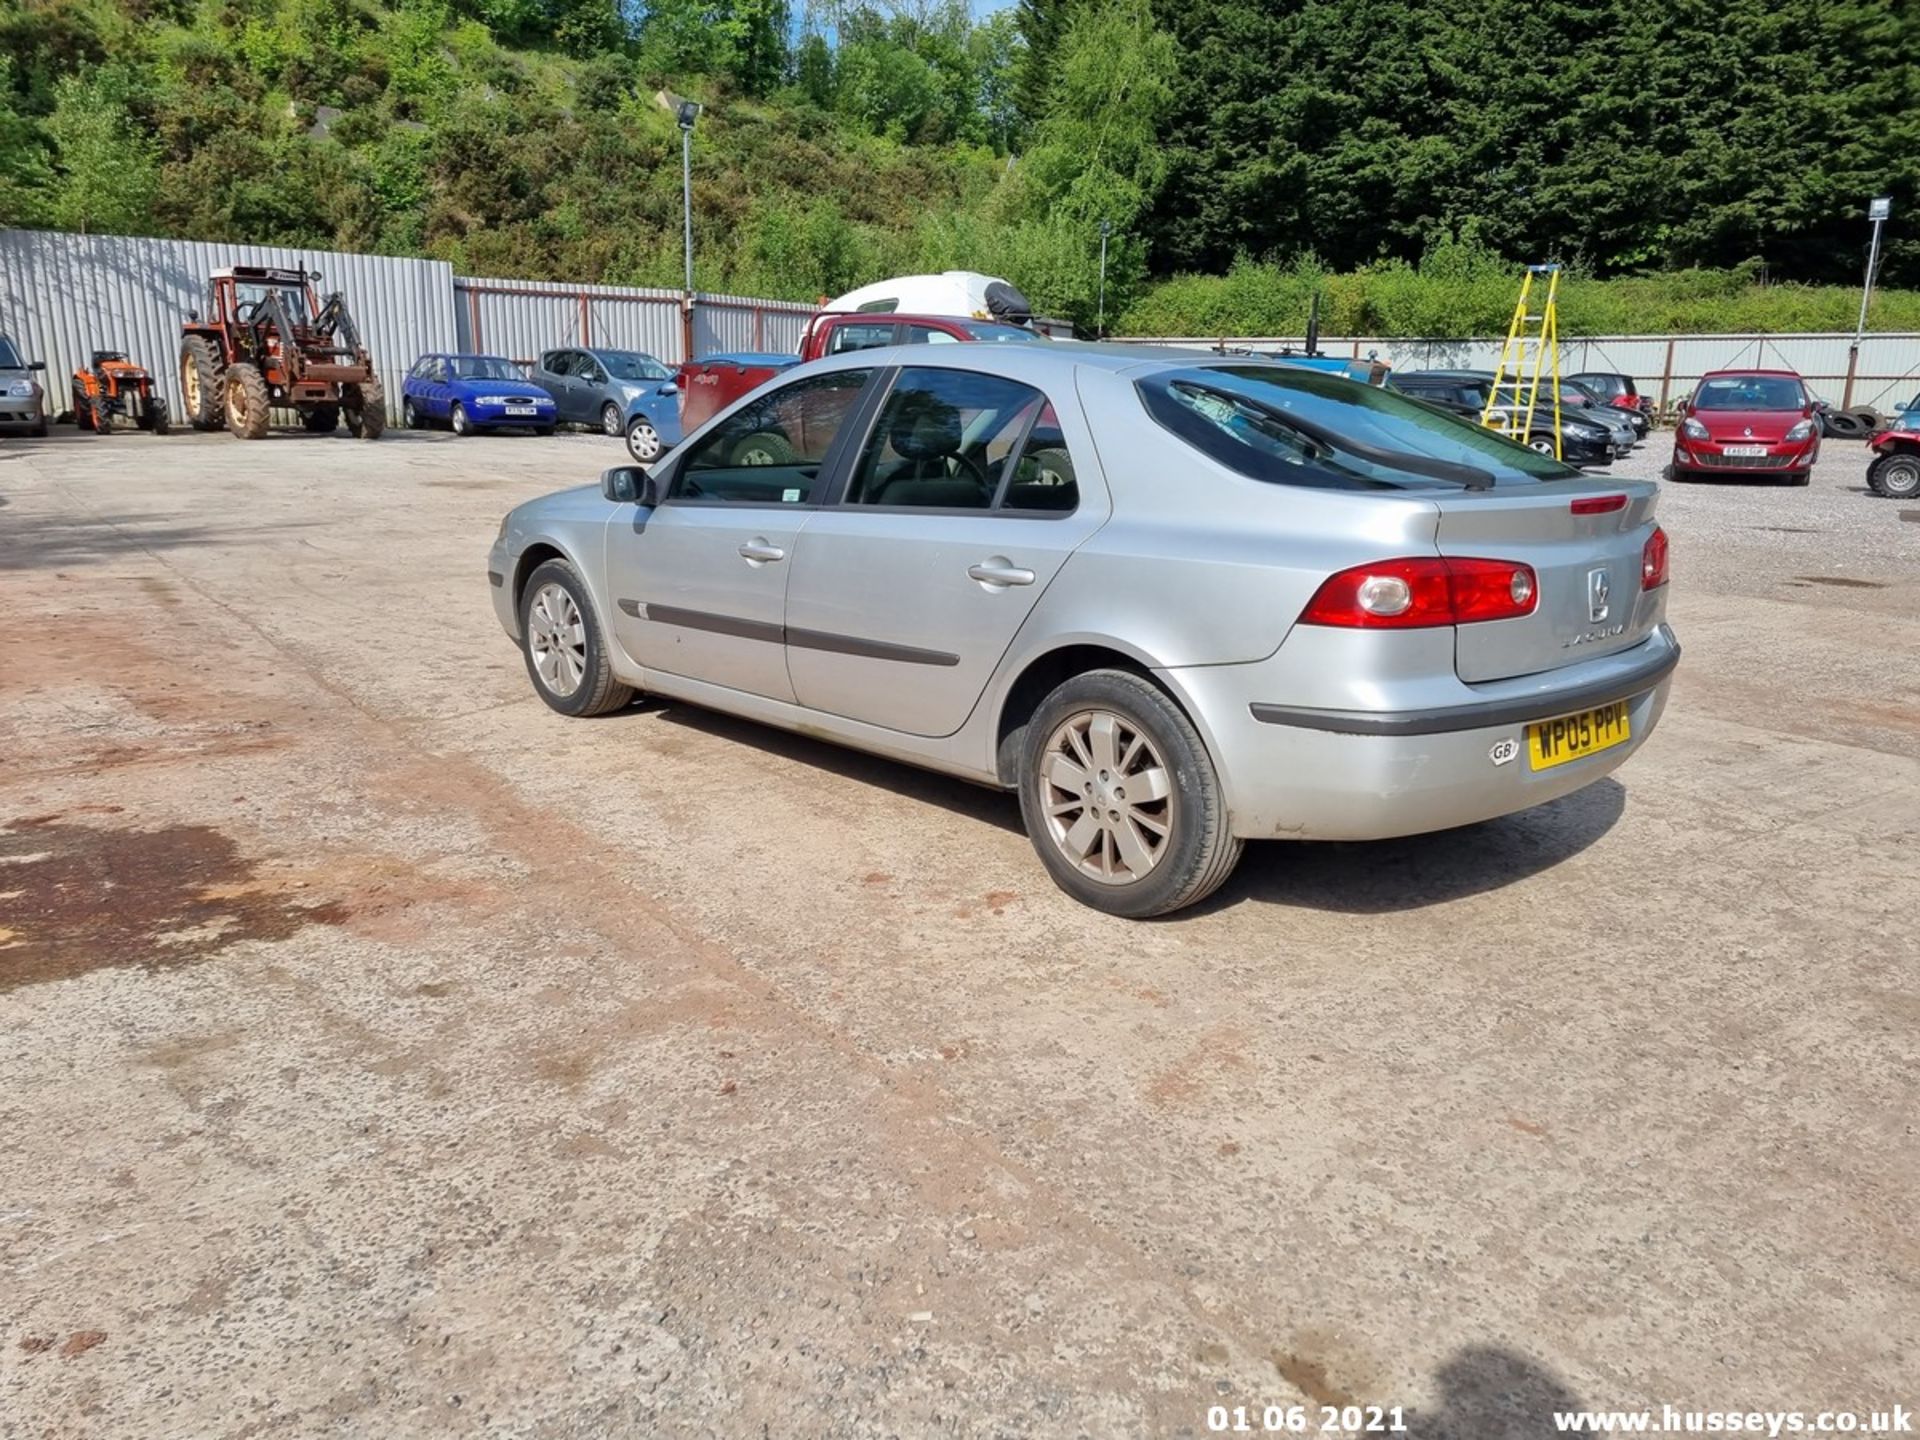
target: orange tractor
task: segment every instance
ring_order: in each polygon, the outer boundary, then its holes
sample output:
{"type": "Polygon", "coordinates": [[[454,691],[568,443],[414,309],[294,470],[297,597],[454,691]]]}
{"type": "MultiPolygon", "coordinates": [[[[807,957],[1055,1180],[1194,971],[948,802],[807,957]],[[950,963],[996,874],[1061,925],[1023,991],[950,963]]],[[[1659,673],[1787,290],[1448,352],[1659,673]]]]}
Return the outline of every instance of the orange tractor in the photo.
{"type": "Polygon", "coordinates": [[[242,439],[264,438],[272,408],[292,409],[309,433],[332,433],[343,417],[355,437],[378,439],[386,423],[385,397],[371,358],[339,292],[320,299],[312,282],[320,278],[297,269],[235,266],[213,271],[209,281],[206,318],[194,311],[184,326],[180,360],[182,389],[188,421],[198,430],[225,428],[242,439]]]}
{"type": "Polygon", "coordinates": [[[72,409],[76,425],[100,435],[109,434],[118,420],[130,420],[137,428],[162,436],[169,432],[169,411],[165,399],[156,393],[151,372],[130,362],[121,352],[93,351],[89,367],[75,371],[72,378],[72,409]]]}

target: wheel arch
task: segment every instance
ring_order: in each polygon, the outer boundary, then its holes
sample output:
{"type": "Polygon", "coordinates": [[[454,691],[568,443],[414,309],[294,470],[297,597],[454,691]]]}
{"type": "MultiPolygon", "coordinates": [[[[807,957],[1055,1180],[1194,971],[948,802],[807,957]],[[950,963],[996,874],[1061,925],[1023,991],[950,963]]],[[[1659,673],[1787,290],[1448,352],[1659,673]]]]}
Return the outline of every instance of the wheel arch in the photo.
{"type": "Polygon", "coordinates": [[[1095,670],[1115,669],[1136,675],[1165,694],[1186,717],[1212,751],[1214,747],[1207,728],[1178,689],[1168,684],[1150,656],[1111,637],[1075,637],[1026,660],[1000,693],[994,714],[994,768],[999,784],[1010,789],[1018,785],[1020,757],[1024,748],[1026,727],[1046,696],[1069,678],[1095,670]]]}

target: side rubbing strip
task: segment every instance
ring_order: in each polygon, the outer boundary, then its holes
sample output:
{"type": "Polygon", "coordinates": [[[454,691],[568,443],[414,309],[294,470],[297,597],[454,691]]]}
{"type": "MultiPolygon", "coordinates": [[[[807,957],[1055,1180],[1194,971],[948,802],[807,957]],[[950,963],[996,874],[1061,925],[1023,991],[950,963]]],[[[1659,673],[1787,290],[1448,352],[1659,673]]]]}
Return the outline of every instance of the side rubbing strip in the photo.
{"type": "Polygon", "coordinates": [[[784,630],[781,625],[674,607],[651,604],[646,607],[646,618],[653,622],[779,644],[784,641],[784,630]]]}
{"type": "Polygon", "coordinates": [[[960,658],[955,654],[825,632],[789,628],[786,635],[787,643],[792,646],[903,663],[948,667],[957,666],[960,658]]]}
{"type": "Polygon", "coordinates": [[[795,647],[902,663],[943,667],[958,666],[960,656],[956,654],[826,632],[789,628],[769,623],[655,604],[643,608],[636,600],[621,599],[616,602],[624,613],[654,622],[771,643],[784,643],[795,647]]]}

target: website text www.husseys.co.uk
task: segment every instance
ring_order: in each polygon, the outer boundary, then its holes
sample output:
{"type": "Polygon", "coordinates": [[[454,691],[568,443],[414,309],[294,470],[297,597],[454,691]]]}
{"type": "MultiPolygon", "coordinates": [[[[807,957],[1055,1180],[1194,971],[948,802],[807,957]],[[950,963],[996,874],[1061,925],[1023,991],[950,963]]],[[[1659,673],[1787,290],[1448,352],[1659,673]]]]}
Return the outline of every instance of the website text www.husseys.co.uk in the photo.
{"type": "Polygon", "coordinates": [[[1759,1411],[1739,1409],[1686,1409],[1664,1404],[1657,1410],[1619,1411],[1555,1411],[1553,1418],[1556,1430],[1571,1434],[1612,1435],[1672,1435],[1701,1434],[1765,1436],[1772,1440],[1784,1435],[1903,1435],[1916,1433],[1914,1413],[1903,1405],[1860,1411],[1759,1411]]]}

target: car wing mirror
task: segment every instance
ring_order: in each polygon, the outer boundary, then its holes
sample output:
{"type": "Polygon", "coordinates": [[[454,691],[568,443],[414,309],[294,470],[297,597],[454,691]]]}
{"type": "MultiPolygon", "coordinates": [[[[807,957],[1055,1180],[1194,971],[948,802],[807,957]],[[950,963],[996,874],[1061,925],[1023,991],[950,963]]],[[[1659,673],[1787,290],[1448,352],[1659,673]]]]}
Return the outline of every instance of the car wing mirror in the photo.
{"type": "Polygon", "coordinates": [[[630,503],[650,508],[659,502],[660,482],[640,466],[611,466],[601,473],[601,487],[604,498],[613,503],[630,503]]]}
{"type": "Polygon", "coordinates": [[[37,360],[28,363],[27,368],[30,371],[46,371],[46,362],[43,360],[37,360]]]}

